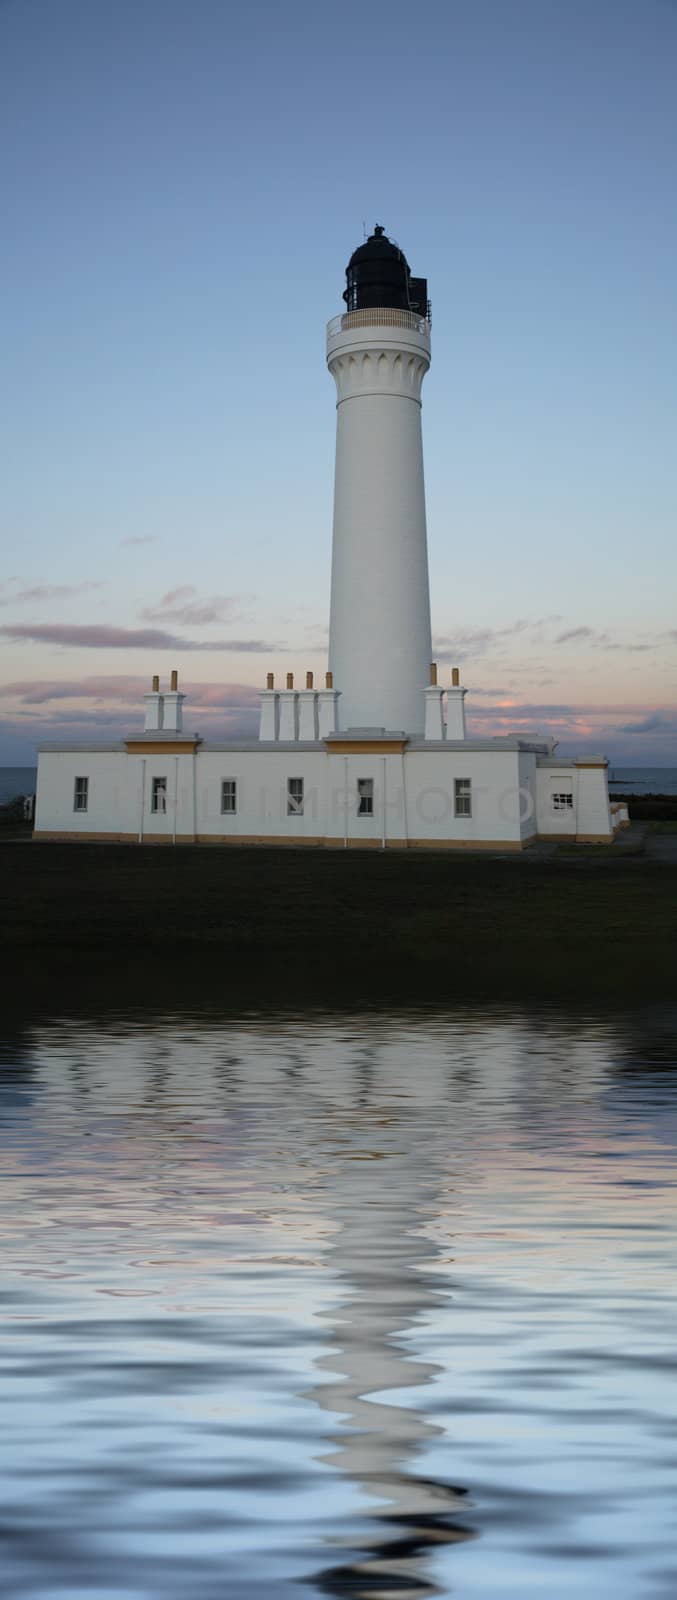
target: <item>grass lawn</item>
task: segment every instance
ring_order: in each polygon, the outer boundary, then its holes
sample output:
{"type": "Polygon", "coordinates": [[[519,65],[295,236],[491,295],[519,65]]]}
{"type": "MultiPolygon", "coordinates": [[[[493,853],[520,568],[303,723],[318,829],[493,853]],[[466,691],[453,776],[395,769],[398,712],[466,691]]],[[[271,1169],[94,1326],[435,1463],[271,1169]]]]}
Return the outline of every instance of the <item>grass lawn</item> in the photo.
{"type": "Polygon", "coordinates": [[[305,849],[159,847],[38,843],[0,846],[5,912],[0,929],[6,967],[23,967],[33,982],[48,973],[100,974],[122,963],[138,972],[191,966],[257,985],[263,990],[313,980],[360,981],[368,989],[386,984],[405,994],[429,987],[440,997],[473,991],[498,994],[579,992],[589,994],[632,992],[673,993],[677,958],[677,865],[624,857],[612,851],[545,858],[469,856],[448,852],[352,852],[305,849]]]}

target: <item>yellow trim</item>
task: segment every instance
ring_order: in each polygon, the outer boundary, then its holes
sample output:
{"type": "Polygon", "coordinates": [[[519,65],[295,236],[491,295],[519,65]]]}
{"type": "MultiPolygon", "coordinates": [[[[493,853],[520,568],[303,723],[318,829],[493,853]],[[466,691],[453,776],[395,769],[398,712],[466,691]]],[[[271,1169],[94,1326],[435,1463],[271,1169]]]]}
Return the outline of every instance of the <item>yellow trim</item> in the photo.
{"type": "MultiPolygon", "coordinates": [[[[456,839],[427,839],[413,838],[408,841],[409,848],[421,849],[460,850],[470,851],[477,850],[521,851],[529,841],[516,840],[456,839]]],[[[396,844],[400,841],[391,841],[396,844]]]]}
{"type": "MultiPolygon", "coordinates": [[[[385,849],[402,849],[517,852],[525,850],[535,843],[613,844],[614,834],[533,834],[521,840],[481,839],[460,839],[390,838],[385,841],[385,849]]],[[[223,846],[246,845],[295,848],[302,846],[346,849],[343,836],[292,835],[178,834],[175,843],[223,846]]],[[[37,842],[89,842],[138,843],[137,833],[61,831],[35,830],[32,838],[37,842]]],[[[347,849],[379,849],[383,847],[380,838],[349,838],[347,842],[347,849]]],[[[144,832],[142,843],[152,845],[172,845],[174,841],[171,833],[156,834],[144,832]]]]}
{"type": "Polygon", "coordinates": [[[376,754],[399,753],[405,749],[408,741],[404,739],[400,740],[382,740],[378,742],[366,740],[355,741],[349,740],[342,741],[332,738],[325,741],[328,754],[376,754]]]}
{"type": "Polygon", "coordinates": [[[194,753],[200,741],[158,741],[126,740],[126,751],[131,754],[189,754],[194,753]]]}
{"type": "Polygon", "coordinates": [[[138,834],[113,832],[96,832],[33,830],[33,840],[37,842],[47,841],[66,842],[122,842],[135,843],[138,839],[138,834]]]}
{"type": "Polygon", "coordinates": [[[235,835],[203,834],[196,837],[197,844],[216,845],[256,845],[287,846],[295,848],[301,845],[321,847],[327,842],[324,836],[299,836],[235,835]]]}

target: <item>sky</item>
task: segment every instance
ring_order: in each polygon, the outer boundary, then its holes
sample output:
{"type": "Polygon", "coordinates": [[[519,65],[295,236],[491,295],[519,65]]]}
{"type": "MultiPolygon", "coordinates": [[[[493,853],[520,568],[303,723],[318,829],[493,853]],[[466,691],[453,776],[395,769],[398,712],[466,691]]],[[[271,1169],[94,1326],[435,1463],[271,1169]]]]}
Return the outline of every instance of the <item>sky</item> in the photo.
{"type": "Polygon", "coordinates": [[[452,664],[461,665],[471,734],[552,732],[564,754],[603,750],[614,763],[677,765],[676,322],[677,0],[434,0],[420,12],[399,0],[348,0],[339,8],[308,0],[249,0],[0,0],[0,177],[4,198],[1,322],[3,380],[0,613],[0,764],[30,763],[41,740],[115,738],[138,727],[152,674],[179,669],[187,726],[215,739],[254,733],[265,674],[326,668],[335,413],[334,385],[325,368],[325,322],[340,311],[347,258],[377,221],[403,247],[415,275],[427,276],[433,309],[433,359],[423,409],[434,649],[445,682],[452,664]]]}

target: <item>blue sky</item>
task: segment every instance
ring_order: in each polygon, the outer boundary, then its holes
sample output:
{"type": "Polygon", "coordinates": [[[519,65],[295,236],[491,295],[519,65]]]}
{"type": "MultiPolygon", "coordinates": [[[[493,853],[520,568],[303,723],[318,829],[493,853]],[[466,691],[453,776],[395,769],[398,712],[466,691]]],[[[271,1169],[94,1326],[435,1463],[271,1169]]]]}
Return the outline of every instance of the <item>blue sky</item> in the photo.
{"type": "Polygon", "coordinates": [[[340,309],[345,263],[367,227],[381,221],[429,283],[433,304],[433,365],[423,395],[434,634],[439,662],[462,664],[474,732],[550,729],[568,750],[602,748],[616,761],[677,764],[677,620],[675,303],[677,122],[677,5],[671,0],[449,0],[416,13],[408,3],[235,5],[203,0],[0,0],[0,166],[6,203],[3,257],[3,570],[0,589],[0,762],[29,761],[39,739],[117,733],[135,725],[150,674],[177,666],[189,691],[188,722],[210,735],[247,730],[266,671],[325,667],[335,398],[324,364],[324,323],[340,309]]]}

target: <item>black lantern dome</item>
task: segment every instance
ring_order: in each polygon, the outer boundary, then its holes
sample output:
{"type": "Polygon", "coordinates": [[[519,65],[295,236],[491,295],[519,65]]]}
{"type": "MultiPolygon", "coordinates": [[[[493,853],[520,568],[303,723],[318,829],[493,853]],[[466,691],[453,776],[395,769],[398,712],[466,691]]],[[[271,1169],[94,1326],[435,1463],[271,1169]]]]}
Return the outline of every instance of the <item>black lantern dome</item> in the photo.
{"type": "Polygon", "coordinates": [[[387,237],[382,226],[376,225],[373,233],[352,255],[346,271],[347,286],[343,296],[348,312],[377,307],[389,307],[412,312],[424,318],[428,316],[427,280],[412,277],[406,257],[396,244],[387,237]]]}

